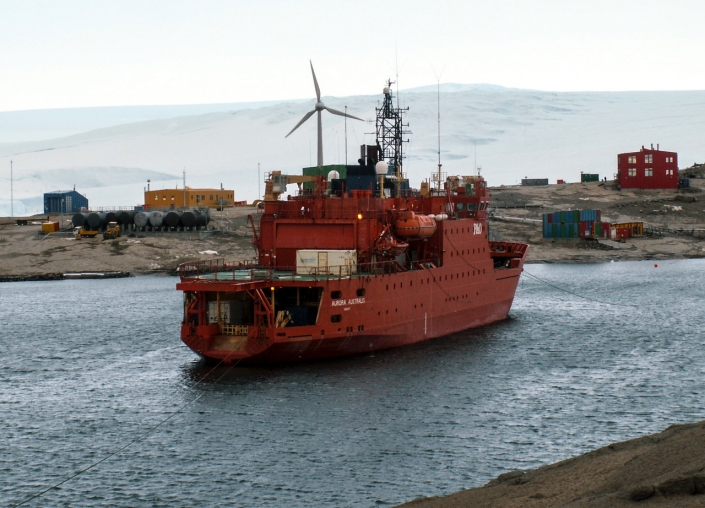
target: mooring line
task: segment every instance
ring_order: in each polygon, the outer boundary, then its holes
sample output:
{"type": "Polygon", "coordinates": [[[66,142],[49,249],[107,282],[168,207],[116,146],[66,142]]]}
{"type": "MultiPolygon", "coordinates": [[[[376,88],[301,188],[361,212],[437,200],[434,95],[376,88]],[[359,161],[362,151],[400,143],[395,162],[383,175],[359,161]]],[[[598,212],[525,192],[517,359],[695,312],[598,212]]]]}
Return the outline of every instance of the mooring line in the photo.
{"type": "MultiPolygon", "coordinates": [[[[180,413],[187,407],[194,403],[207,393],[203,392],[193,399],[187,402],[178,408],[167,417],[154,426],[114,452],[99,460],[94,463],[59,482],[27,498],[19,503],[11,506],[15,508],[23,505],[68,482],[106,461],[119,454],[132,445],[142,440],[180,413]]],[[[195,388],[205,380],[218,368],[235,352],[233,351],[212,368],[206,375],[193,385],[192,389],[195,388]]],[[[221,376],[217,378],[213,384],[216,384],[226,376],[240,361],[240,359],[229,367],[221,376]]]]}
{"type": "Polygon", "coordinates": [[[524,269],[524,274],[545,284],[558,290],[586,300],[609,305],[625,307],[639,307],[638,305],[630,304],[621,302],[619,303],[610,302],[588,297],[579,294],[569,290],[560,287],[550,282],[532,274],[524,269]]]}

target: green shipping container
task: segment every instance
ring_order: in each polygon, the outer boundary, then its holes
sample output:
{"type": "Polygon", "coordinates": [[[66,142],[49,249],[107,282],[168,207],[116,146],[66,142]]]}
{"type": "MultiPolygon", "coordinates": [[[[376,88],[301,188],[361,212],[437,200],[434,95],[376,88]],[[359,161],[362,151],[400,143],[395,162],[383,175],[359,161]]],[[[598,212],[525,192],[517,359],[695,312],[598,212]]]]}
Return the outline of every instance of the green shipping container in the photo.
{"type": "Polygon", "coordinates": [[[599,181],[599,174],[593,174],[581,173],[581,182],[595,182],[599,181]]]}

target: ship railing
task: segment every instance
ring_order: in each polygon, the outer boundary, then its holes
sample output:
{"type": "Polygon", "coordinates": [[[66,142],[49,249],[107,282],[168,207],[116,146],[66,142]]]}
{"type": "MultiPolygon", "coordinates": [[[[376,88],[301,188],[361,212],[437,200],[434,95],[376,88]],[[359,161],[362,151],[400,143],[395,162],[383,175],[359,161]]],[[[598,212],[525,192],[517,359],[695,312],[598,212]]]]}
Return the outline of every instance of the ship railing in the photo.
{"type": "Polygon", "coordinates": [[[198,278],[206,275],[215,274],[226,272],[230,273],[237,270],[247,270],[257,266],[254,261],[227,262],[224,258],[217,258],[215,259],[194,261],[181,264],[178,268],[178,273],[182,279],[189,278],[198,278]]]}
{"type": "Polygon", "coordinates": [[[287,210],[281,206],[276,212],[276,218],[283,219],[313,219],[317,220],[326,219],[346,220],[353,219],[374,219],[383,220],[389,216],[388,212],[375,210],[366,210],[351,206],[348,206],[336,209],[319,210],[297,209],[287,210]]]}
{"type": "MultiPolygon", "coordinates": [[[[334,266],[297,268],[297,267],[261,267],[252,262],[226,262],[223,258],[210,260],[203,260],[184,263],[178,267],[178,272],[182,280],[191,279],[202,279],[233,282],[274,281],[287,281],[306,280],[315,282],[360,277],[387,275],[408,271],[405,267],[396,260],[378,261],[366,263],[338,265],[334,266]]],[[[428,268],[438,266],[438,260],[429,260],[425,267],[428,268]]],[[[412,269],[421,269],[417,262],[412,269]]]]}

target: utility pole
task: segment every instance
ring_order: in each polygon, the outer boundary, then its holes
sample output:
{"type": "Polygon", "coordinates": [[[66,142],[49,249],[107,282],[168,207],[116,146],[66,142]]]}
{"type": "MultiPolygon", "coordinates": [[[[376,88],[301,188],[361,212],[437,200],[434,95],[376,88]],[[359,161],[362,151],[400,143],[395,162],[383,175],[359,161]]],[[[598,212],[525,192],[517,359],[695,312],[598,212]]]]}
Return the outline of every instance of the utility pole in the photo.
{"type": "Polygon", "coordinates": [[[258,161],[258,199],[262,199],[261,188],[260,167],[260,164],[258,161]]]}
{"type": "Polygon", "coordinates": [[[184,209],[187,205],[186,200],[186,175],[185,168],[184,166],[183,175],[183,187],[184,185],[183,193],[183,203],[184,209]]]}
{"type": "Polygon", "coordinates": [[[11,165],[11,217],[14,217],[14,199],[13,178],[13,162],[12,160],[10,161],[11,165]]]}

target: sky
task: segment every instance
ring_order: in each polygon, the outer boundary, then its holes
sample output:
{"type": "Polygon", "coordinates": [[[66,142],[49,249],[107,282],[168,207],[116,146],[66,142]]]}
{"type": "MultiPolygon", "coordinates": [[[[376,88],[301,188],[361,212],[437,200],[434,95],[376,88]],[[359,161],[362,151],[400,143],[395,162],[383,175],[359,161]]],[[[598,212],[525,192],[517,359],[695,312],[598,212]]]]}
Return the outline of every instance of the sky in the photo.
{"type": "Polygon", "coordinates": [[[398,79],[401,90],[436,83],[489,83],[508,87],[554,91],[704,90],[705,86],[705,2],[697,0],[563,0],[361,1],[213,0],[121,0],[116,2],[0,0],[0,111],[104,106],[224,103],[307,98],[315,96],[308,61],[312,60],[324,97],[378,94],[386,78],[398,79]]]}

